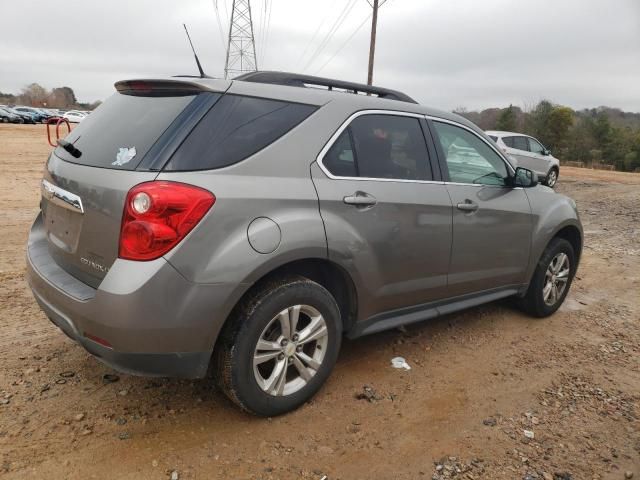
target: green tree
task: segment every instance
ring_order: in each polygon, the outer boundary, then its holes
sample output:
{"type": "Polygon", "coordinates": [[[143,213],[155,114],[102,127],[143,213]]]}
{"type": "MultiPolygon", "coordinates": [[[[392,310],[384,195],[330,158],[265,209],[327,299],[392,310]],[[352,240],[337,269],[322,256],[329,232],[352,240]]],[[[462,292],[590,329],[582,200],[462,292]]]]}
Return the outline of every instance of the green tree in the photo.
{"type": "Polygon", "coordinates": [[[525,128],[526,132],[541,140],[544,145],[553,150],[558,149],[566,149],[569,142],[569,132],[572,125],[574,112],[570,108],[559,105],[553,105],[549,100],[542,100],[529,114],[525,123],[525,128]]]}
{"type": "Polygon", "coordinates": [[[514,107],[510,104],[507,108],[502,110],[500,114],[496,123],[496,129],[503,131],[517,131],[517,120],[516,113],[514,107]]]}
{"type": "Polygon", "coordinates": [[[577,161],[581,161],[589,164],[593,160],[591,152],[597,149],[597,145],[592,134],[592,126],[593,120],[588,117],[579,117],[575,124],[571,129],[568,135],[568,142],[567,156],[566,160],[577,161]]]}
{"type": "Polygon", "coordinates": [[[530,134],[541,140],[543,144],[548,145],[550,144],[548,127],[549,123],[549,118],[554,107],[550,101],[546,100],[542,100],[538,104],[529,114],[525,123],[525,127],[526,133],[530,134]]]}
{"type": "Polygon", "coordinates": [[[548,116],[546,128],[547,142],[546,144],[548,148],[557,150],[566,148],[570,129],[573,124],[573,110],[564,106],[554,106],[548,116]]]}
{"type": "Polygon", "coordinates": [[[592,131],[594,138],[598,144],[601,149],[605,149],[605,147],[611,142],[612,128],[610,122],[608,118],[604,112],[600,112],[596,114],[594,122],[592,124],[592,131]]]}

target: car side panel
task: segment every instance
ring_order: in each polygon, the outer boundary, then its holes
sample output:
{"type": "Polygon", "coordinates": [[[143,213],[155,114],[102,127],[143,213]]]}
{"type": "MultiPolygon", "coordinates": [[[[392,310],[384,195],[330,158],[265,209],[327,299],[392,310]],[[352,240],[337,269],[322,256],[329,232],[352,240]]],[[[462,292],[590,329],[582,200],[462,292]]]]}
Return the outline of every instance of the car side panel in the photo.
{"type": "Polygon", "coordinates": [[[530,152],[506,146],[506,154],[515,159],[517,166],[529,169],[536,172],[539,176],[544,169],[541,164],[537,159],[532,157],[533,154],[530,152]]]}
{"type": "Polygon", "coordinates": [[[525,283],[531,240],[531,219],[529,202],[523,188],[449,184],[447,186],[454,205],[471,202],[480,206],[476,212],[463,212],[454,207],[452,256],[449,272],[448,296],[456,296],[509,285],[517,285],[525,283]]]}
{"type": "Polygon", "coordinates": [[[157,179],[188,183],[208,190],[216,196],[216,203],[188,237],[163,257],[188,280],[197,284],[233,285],[234,289],[224,303],[216,302],[208,306],[212,313],[210,336],[213,343],[220,327],[243,294],[264,275],[287,263],[300,259],[327,258],[327,247],[324,227],[320,216],[316,191],[310,177],[309,168],[318,152],[334,131],[338,121],[331,109],[321,108],[306,120],[269,146],[237,164],[218,169],[193,172],[161,172],[157,179]],[[257,228],[250,227],[255,219],[261,227],[257,228]],[[266,243],[270,248],[262,248],[266,243]]]}
{"type": "Polygon", "coordinates": [[[313,164],[311,170],[320,200],[320,207],[326,231],[330,259],[345,269],[352,276],[358,292],[358,320],[363,320],[379,313],[441,299],[447,295],[447,274],[451,245],[451,203],[445,185],[441,183],[379,181],[362,179],[331,179],[320,169],[319,165],[313,164]],[[365,192],[377,199],[376,205],[363,210],[343,202],[344,197],[352,195],[357,191],[365,192]]]}

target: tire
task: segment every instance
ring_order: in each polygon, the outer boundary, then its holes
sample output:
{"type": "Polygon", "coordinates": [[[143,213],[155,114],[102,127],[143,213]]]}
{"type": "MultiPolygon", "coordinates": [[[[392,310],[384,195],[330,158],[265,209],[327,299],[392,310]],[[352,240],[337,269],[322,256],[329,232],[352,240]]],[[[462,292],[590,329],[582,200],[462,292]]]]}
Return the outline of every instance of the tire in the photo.
{"type": "Polygon", "coordinates": [[[576,256],[572,246],[566,239],[554,238],[545,249],[538,263],[525,296],[519,300],[519,307],[530,315],[541,318],[552,315],[562,304],[569,290],[576,271],[576,256]],[[546,294],[549,283],[559,285],[563,283],[562,278],[566,278],[561,273],[567,271],[566,279],[563,290],[557,287],[554,301],[554,291],[552,286],[548,298],[546,294]],[[560,261],[565,256],[569,266],[565,268],[563,263],[553,277],[548,274],[560,261]]]}
{"type": "Polygon", "coordinates": [[[298,276],[290,276],[266,284],[237,307],[222,332],[214,353],[214,372],[218,385],[228,398],[245,411],[261,416],[276,416],[293,410],[311,398],[317,392],[328,377],[336,362],[341,343],[342,327],[339,308],[334,298],[324,287],[306,278],[298,276]],[[288,320],[296,317],[295,313],[299,306],[297,325],[289,335],[283,329],[284,325],[292,326],[288,320]],[[258,349],[259,339],[262,346],[269,347],[258,349]],[[261,362],[254,368],[254,360],[261,362]],[[301,333],[297,339],[293,332],[301,333]],[[324,333],[316,339],[308,339],[324,333]],[[284,371],[284,377],[277,374],[284,371]]]}
{"type": "Polygon", "coordinates": [[[554,188],[557,183],[559,176],[559,172],[557,168],[553,167],[549,171],[545,179],[544,184],[545,185],[551,188],[554,188]]]}

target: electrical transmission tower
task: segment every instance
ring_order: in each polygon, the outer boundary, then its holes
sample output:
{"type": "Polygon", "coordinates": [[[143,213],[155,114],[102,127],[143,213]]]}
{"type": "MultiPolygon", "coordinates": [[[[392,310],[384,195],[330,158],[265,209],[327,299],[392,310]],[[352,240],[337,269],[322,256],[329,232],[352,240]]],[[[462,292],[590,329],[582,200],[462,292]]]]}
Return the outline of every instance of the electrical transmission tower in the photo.
{"type": "Polygon", "coordinates": [[[232,78],[240,74],[257,70],[257,65],[253,26],[251,11],[250,0],[233,0],[231,18],[229,30],[228,45],[225,66],[225,78],[232,78]]]}

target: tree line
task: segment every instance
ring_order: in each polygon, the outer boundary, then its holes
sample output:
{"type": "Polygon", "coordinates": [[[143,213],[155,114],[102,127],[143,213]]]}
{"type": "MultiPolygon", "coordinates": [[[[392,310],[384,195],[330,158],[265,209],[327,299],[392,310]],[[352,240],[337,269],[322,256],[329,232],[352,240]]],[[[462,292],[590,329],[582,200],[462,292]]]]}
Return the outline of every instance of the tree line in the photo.
{"type": "Polygon", "coordinates": [[[72,109],[93,110],[102,102],[84,103],[78,101],[72,88],[66,86],[54,88],[50,91],[37,83],[33,83],[24,87],[18,95],[0,92],[0,104],[17,105],[21,105],[37,107],[68,109],[72,109]]]}
{"type": "Polygon", "coordinates": [[[542,100],[536,105],[525,110],[513,105],[505,108],[492,108],[477,112],[459,108],[454,111],[467,118],[484,130],[500,130],[518,132],[538,138],[561,162],[572,161],[582,162],[587,166],[598,164],[610,165],[620,171],[640,171],[640,113],[624,112],[618,109],[606,107],[578,110],[555,104],[547,100],[542,100]]]}

